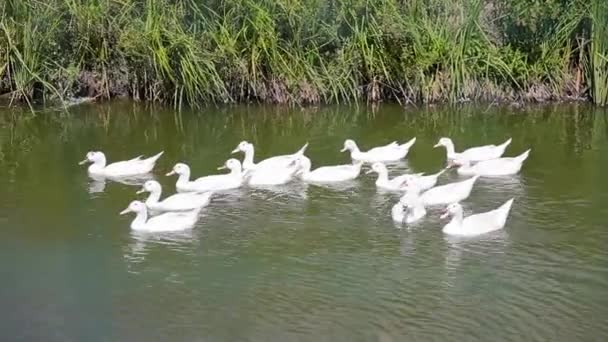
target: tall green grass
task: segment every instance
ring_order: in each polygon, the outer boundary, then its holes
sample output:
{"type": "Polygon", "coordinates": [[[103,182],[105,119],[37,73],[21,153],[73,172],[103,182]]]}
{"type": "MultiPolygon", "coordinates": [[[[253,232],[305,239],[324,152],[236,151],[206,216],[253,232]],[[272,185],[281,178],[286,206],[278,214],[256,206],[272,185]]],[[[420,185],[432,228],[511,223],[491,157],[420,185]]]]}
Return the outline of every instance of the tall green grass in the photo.
{"type": "Polygon", "coordinates": [[[608,2],[601,0],[593,0],[591,7],[592,32],[591,33],[591,57],[592,77],[591,94],[595,103],[603,106],[608,104],[608,2]]]}
{"type": "Polygon", "coordinates": [[[369,101],[398,101],[402,103],[484,101],[546,101],[590,96],[598,105],[606,102],[606,57],[608,53],[605,4],[599,0],[591,7],[585,0],[544,0],[532,2],[525,0],[228,0],[5,0],[0,6],[0,93],[20,101],[42,101],[48,98],[131,96],[135,99],[170,103],[175,106],[254,101],[276,103],[311,103],[369,101]]]}

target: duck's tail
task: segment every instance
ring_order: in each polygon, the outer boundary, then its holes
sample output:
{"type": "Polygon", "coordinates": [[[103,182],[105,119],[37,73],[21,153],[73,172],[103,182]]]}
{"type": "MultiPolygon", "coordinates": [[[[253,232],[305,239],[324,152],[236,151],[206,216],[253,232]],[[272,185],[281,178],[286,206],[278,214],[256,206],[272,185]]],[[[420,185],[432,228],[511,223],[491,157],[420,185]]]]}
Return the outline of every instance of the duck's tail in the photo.
{"type": "Polygon", "coordinates": [[[307,141],[301,148],[301,149],[297,151],[294,155],[299,156],[303,156],[309,144],[307,141]]]}
{"type": "Polygon", "coordinates": [[[474,184],[478,179],[480,176],[478,175],[476,175],[470,178],[469,179],[470,182],[474,185],[474,184]]]}
{"type": "Polygon", "coordinates": [[[433,175],[436,177],[438,177],[445,173],[448,169],[449,171],[449,168],[444,168],[435,174],[433,175]]]}
{"type": "Polygon", "coordinates": [[[528,157],[531,150],[532,149],[528,149],[528,150],[524,152],[518,156],[514,157],[514,160],[518,162],[519,163],[523,163],[528,157]]]}
{"type": "Polygon", "coordinates": [[[507,145],[508,147],[512,141],[512,138],[510,138],[507,140],[502,144],[498,146],[499,148],[506,149],[507,145]]]}
{"type": "Polygon", "coordinates": [[[407,142],[399,146],[402,148],[409,149],[414,145],[416,141],[416,137],[414,137],[407,142]]]}
{"type": "Polygon", "coordinates": [[[505,225],[506,221],[511,209],[514,200],[515,199],[511,198],[497,209],[497,216],[496,218],[497,222],[496,223],[501,227],[505,225]]]}
{"type": "Polygon", "coordinates": [[[207,205],[215,194],[215,192],[213,191],[207,191],[205,192],[199,193],[199,203],[202,203],[203,205],[207,205]]]}
{"type": "Polygon", "coordinates": [[[153,156],[146,159],[144,160],[147,162],[153,164],[163,155],[164,151],[162,151],[157,154],[153,156]]]}
{"type": "Polygon", "coordinates": [[[197,208],[193,210],[191,211],[193,212],[191,212],[194,217],[195,220],[197,220],[199,215],[200,215],[201,212],[203,207],[202,206],[197,208]]]}

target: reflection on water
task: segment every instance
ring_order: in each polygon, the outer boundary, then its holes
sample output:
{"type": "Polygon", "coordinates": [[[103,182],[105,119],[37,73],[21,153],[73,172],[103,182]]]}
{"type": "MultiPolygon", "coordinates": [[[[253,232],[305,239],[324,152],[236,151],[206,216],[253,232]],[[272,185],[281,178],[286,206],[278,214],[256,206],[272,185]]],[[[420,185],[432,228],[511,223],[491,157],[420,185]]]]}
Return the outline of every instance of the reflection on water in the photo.
{"type": "MultiPolygon", "coordinates": [[[[342,192],[351,190],[360,185],[357,180],[347,180],[349,181],[335,182],[336,183],[312,182],[308,183],[309,186],[324,188],[324,189],[336,192],[342,192]]],[[[308,189],[308,186],[305,188],[308,189]]]]}
{"type": "Polygon", "coordinates": [[[148,253],[152,252],[157,248],[167,248],[179,252],[191,254],[189,251],[194,243],[195,235],[194,230],[186,230],[184,231],[161,233],[152,233],[137,231],[130,231],[131,241],[127,246],[124,257],[128,267],[131,272],[137,273],[135,265],[143,262],[148,253]]]}
{"type": "MultiPolygon", "coordinates": [[[[518,340],[559,341],[602,340],[608,333],[603,317],[608,317],[608,267],[606,218],[608,198],[608,128],[605,111],[581,105],[536,106],[524,108],[482,106],[401,108],[397,106],[293,108],[254,106],[211,108],[198,112],[181,112],[124,102],[72,107],[69,113],[0,113],[0,269],[3,279],[0,303],[15,310],[0,322],[0,332],[14,340],[256,340],[372,340],[395,341],[418,340],[518,340]],[[175,192],[175,178],[164,176],[178,160],[189,163],[194,178],[214,173],[241,140],[251,141],[256,147],[256,160],[297,150],[306,140],[310,143],[307,153],[315,166],[349,163],[348,154],[338,152],[346,138],[354,139],[363,149],[418,138],[406,161],[389,165],[391,177],[407,172],[435,173],[445,166],[445,150],[432,148],[440,136],[449,136],[459,149],[514,138],[505,155],[512,156],[532,147],[533,152],[518,176],[479,179],[468,199],[462,202],[466,215],[494,209],[510,198],[515,199],[505,230],[474,238],[458,238],[442,235],[441,207],[429,208],[426,217],[412,225],[394,224],[389,211],[401,194],[375,189],[376,174],[364,174],[370,167],[365,165],[358,180],[335,184],[308,184],[296,181],[280,186],[243,188],[215,194],[193,230],[159,234],[134,233],[127,228],[133,218],[118,215],[136,196],[135,191],[147,179],[91,179],[77,163],[88,150],[102,150],[115,160],[165,150],[152,176],[163,185],[163,198],[175,192]]],[[[464,179],[452,169],[440,177],[439,185],[464,179]]]]}
{"type": "Polygon", "coordinates": [[[133,186],[142,186],[148,180],[154,180],[156,179],[153,174],[144,174],[135,176],[125,177],[113,177],[88,174],[91,179],[89,186],[89,193],[93,194],[103,192],[105,189],[107,182],[116,182],[124,185],[133,186]]]}

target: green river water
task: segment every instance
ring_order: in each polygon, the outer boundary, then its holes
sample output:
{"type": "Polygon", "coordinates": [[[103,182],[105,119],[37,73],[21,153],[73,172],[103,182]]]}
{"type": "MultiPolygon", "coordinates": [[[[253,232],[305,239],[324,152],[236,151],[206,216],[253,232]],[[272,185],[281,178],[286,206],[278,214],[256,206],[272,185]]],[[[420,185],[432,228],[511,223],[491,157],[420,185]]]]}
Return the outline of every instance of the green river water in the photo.
{"type": "MultiPolygon", "coordinates": [[[[523,108],[479,106],[403,108],[398,106],[295,108],[252,106],[223,107],[178,113],[170,109],[120,102],[72,107],[68,113],[46,110],[34,117],[26,110],[0,109],[0,300],[4,313],[0,322],[0,341],[526,341],[602,341],[608,339],[608,166],[608,128],[606,111],[587,106],[562,104],[523,108]],[[516,199],[504,230],[475,238],[455,240],[442,235],[438,209],[431,208],[426,218],[411,227],[393,224],[389,212],[399,195],[376,191],[373,176],[363,174],[355,181],[328,188],[297,183],[262,189],[247,187],[214,197],[194,229],[181,233],[137,234],[128,229],[132,216],[117,215],[135,198],[139,185],[89,179],[85,168],[77,164],[89,150],[104,150],[110,162],[165,151],[154,172],[167,195],[174,192],[175,178],[164,176],[178,160],[189,164],[195,177],[214,173],[241,140],[251,141],[256,146],[256,159],[295,151],[308,140],[313,167],[349,162],[348,154],[338,152],[346,138],[353,138],[363,149],[416,136],[417,140],[406,161],[391,167],[391,172],[435,172],[445,165],[445,150],[432,147],[442,135],[453,138],[457,149],[514,139],[504,155],[513,156],[531,147],[532,153],[518,176],[478,180],[469,199],[463,202],[466,214],[493,209],[509,198],[516,199]]],[[[441,177],[440,184],[461,179],[454,171],[441,177]]]]}

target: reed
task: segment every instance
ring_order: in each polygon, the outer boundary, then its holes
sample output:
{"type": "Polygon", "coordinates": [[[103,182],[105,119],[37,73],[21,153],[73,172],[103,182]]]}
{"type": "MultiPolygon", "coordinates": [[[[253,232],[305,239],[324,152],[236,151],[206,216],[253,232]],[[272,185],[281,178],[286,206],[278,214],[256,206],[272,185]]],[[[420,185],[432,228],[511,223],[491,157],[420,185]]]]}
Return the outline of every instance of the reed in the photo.
{"type": "Polygon", "coordinates": [[[546,0],[534,2],[522,0],[374,0],[217,0],[204,2],[197,0],[5,0],[0,6],[0,93],[16,101],[43,101],[49,98],[62,99],[81,96],[104,98],[127,96],[140,100],[170,103],[179,108],[184,105],[197,106],[209,103],[258,102],[301,104],[316,103],[398,101],[402,103],[488,101],[542,101],[589,97],[599,104],[606,103],[607,75],[606,11],[602,0],[596,0],[591,7],[583,0],[546,0]],[[580,72],[586,65],[588,73],[580,72]]]}
{"type": "Polygon", "coordinates": [[[591,6],[591,19],[592,23],[591,36],[591,69],[592,67],[591,78],[592,88],[591,92],[594,103],[603,106],[608,105],[608,2],[600,0],[593,0],[591,6]]]}

